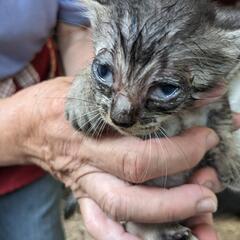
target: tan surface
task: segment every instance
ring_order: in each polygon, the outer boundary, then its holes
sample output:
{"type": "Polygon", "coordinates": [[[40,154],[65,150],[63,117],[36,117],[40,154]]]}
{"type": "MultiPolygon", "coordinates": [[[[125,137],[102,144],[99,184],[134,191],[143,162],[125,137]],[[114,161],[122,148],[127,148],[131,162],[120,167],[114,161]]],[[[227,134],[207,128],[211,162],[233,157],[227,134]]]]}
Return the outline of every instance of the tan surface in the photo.
{"type": "Polygon", "coordinates": [[[66,238],[67,236],[66,240],[92,240],[88,235],[86,232],[82,222],[81,218],[79,214],[75,214],[72,218],[64,222],[65,224],[66,238]]]}
{"type": "MultiPolygon", "coordinates": [[[[221,240],[240,240],[240,218],[230,217],[224,217],[226,218],[217,219],[216,222],[216,228],[221,238],[221,240]]],[[[84,227],[79,214],[77,214],[69,220],[65,222],[66,232],[67,236],[67,240],[91,240],[91,239],[87,234],[84,229],[84,227]]]]}
{"type": "Polygon", "coordinates": [[[240,218],[232,217],[224,217],[226,218],[216,219],[216,228],[221,238],[221,240],[240,240],[240,218]]]}

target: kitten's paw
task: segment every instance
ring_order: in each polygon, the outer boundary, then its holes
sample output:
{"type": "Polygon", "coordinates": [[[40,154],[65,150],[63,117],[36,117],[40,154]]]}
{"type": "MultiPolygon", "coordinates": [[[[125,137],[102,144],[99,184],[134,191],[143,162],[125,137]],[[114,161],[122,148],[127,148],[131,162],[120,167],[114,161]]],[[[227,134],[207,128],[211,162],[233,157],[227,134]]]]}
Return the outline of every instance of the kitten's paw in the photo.
{"type": "Polygon", "coordinates": [[[129,221],[126,225],[126,229],[128,232],[133,234],[139,237],[143,240],[198,240],[192,233],[190,229],[178,224],[161,224],[157,225],[145,224],[138,224],[130,222],[129,221]]]}
{"type": "Polygon", "coordinates": [[[236,143],[232,138],[228,137],[227,139],[222,140],[222,142],[216,147],[208,152],[204,159],[205,164],[211,166],[215,168],[218,174],[219,179],[223,185],[224,187],[232,189],[234,191],[239,192],[240,190],[240,153],[239,148],[236,143]]]}
{"type": "MultiPolygon", "coordinates": [[[[223,184],[223,186],[229,188],[235,192],[240,192],[240,156],[239,154],[235,154],[235,155],[228,159],[227,163],[223,164],[219,166],[219,164],[216,164],[218,173],[220,179],[223,184]]],[[[221,155],[219,159],[218,157],[218,162],[220,158],[221,160],[221,155]]],[[[225,159],[221,161],[223,162],[225,159]]]]}
{"type": "Polygon", "coordinates": [[[176,226],[178,227],[169,230],[164,233],[164,235],[167,235],[162,238],[159,239],[174,240],[196,240],[198,239],[194,236],[193,235],[190,229],[187,228],[180,225],[176,226]]]}
{"type": "Polygon", "coordinates": [[[183,229],[182,231],[178,231],[174,233],[169,235],[168,237],[167,235],[167,240],[189,240],[190,238],[190,233],[191,235],[190,231],[183,229]]]}

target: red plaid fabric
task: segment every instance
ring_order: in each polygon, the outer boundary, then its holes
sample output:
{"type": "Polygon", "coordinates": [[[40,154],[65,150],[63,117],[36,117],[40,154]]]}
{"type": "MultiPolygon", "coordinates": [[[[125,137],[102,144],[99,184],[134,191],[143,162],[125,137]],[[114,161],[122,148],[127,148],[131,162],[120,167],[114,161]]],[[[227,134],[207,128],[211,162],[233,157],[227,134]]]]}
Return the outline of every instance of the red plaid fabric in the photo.
{"type": "Polygon", "coordinates": [[[8,97],[12,95],[17,91],[21,89],[26,88],[30,86],[40,82],[40,78],[38,74],[34,68],[30,63],[24,70],[17,74],[13,77],[5,79],[1,81],[0,82],[0,98],[3,98],[8,97]]]}
{"type": "MultiPolygon", "coordinates": [[[[18,91],[22,89],[38,83],[42,81],[53,77],[57,75],[57,63],[56,59],[55,48],[52,41],[50,39],[39,54],[37,54],[33,61],[29,64],[20,72],[14,76],[0,81],[0,98],[4,98],[12,95],[18,91]]],[[[45,172],[41,169],[35,166],[15,166],[11,167],[4,167],[0,168],[0,196],[9,193],[27,185],[45,175],[45,172]]]]}
{"type": "Polygon", "coordinates": [[[55,77],[57,74],[57,63],[54,44],[51,40],[48,40],[47,44],[45,45],[40,53],[38,53],[34,60],[29,64],[20,72],[14,76],[0,81],[0,98],[8,97],[20,90],[26,88],[30,86],[38,83],[43,80],[55,77]]]}

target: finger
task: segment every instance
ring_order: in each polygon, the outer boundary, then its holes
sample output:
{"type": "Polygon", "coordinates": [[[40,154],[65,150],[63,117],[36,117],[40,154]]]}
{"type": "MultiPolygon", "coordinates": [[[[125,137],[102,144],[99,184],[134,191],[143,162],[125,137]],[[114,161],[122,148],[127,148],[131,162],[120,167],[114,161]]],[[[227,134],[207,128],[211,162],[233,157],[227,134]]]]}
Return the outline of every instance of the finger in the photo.
{"type": "Polygon", "coordinates": [[[121,224],[114,221],[107,216],[98,206],[94,201],[88,198],[84,198],[80,200],[80,207],[84,222],[88,232],[93,236],[95,240],[141,240],[137,238],[138,237],[133,236],[126,232],[121,224]]]}
{"type": "Polygon", "coordinates": [[[191,183],[199,184],[204,186],[210,189],[216,193],[221,192],[223,189],[223,187],[218,178],[217,173],[214,169],[210,167],[206,167],[195,172],[193,176],[191,177],[190,182],[191,183]]]}
{"type": "Polygon", "coordinates": [[[197,236],[199,240],[219,240],[217,232],[216,232],[212,226],[206,224],[203,224],[199,225],[194,228],[193,229],[193,233],[197,236]]]}
{"type": "Polygon", "coordinates": [[[192,218],[187,221],[186,223],[192,230],[195,235],[196,236],[201,240],[217,240],[218,238],[216,231],[214,230],[213,223],[213,218],[212,214],[204,214],[192,218]]]}
{"type": "Polygon", "coordinates": [[[165,170],[167,166],[167,175],[172,175],[179,172],[190,169],[196,165],[202,158],[206,152],[206,151],[215,146],[218,142],[218,137],[212,130],[205,128],[194,128],[187,131],[180,136],[170,138],[155,139],[144,141],[139,139],[123,137],[112,139],[105,139],[98,142],[97,143],[92,140],[92,144],[88,144],[88,159],[92,160],[92,164],[110,173],[130,182],[139,183],[144,182],[150,179],[153,179],[166,174],[165,170]]]}
{"type": "Polygon", "coordinates": [[[174,188],[168,190],[155,187],[145,186],[133,186],[123,182],[119,179],[107,174],[100,173],[96,173],[92,175],[84,175],[86,176],[79,181],[83,189],[107,214],[118,220],[131,220],[137,222],[145,222],[154,223],[178,221],[189,218],[189,217],[208,212],[215,212],[217,208],[217,201],[215,196],[210,190],[198,185],[186,185],[174,188]]]}
{"type": "Polygon", "coordinates": [[[210,213],[206,213],[208,214],[203,214],[196,216],[195,216],[191,218],[186,221],[186,225],[191,228],[196,227],[200,225],[206,225],[213,226],[214,222],[213,221],[213,215],[210,213]]]}
{"type": "Polygon", "coordinates": [[[235,128],[238,129],[240,128],[240,113],[234,113],[233,119],[235,128]]]}

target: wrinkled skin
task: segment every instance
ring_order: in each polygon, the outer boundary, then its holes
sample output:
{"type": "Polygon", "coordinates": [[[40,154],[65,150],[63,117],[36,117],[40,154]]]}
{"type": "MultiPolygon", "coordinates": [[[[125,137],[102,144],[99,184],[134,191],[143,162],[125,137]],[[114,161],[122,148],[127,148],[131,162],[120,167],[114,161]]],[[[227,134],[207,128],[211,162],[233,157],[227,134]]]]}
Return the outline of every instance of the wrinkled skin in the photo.
{"type": "MultiPolygon", "coordinates": [[[[125,137],[117,135],[113,136],[109,135],[97,141],[76,132],[64,118],[64,104],[68,90],[72,82],[72,78],[57,78],[23,90],[9,98],[1,100],[0,128],[2,133],[0,138],[1,166],[6,166],[20,164],[36,164],[48,171],[71,188],[81,203],[81,209],[87,229],[97,240],[115,239],[128,240],[139,239],[130,234],[125,232],[121,225],[112,219],[126,220],[130,219],[139,222],[167,222],[172,215],[176,219],[180,220],[204,213],[211,213],[215,209],[199,209],[198,205],[203,201],[207,200],[216,205],[216,198],[213,193],[214,189],[204,184],[210,181],[217,183],[216,175],[207,173],[203,177],[197,178],[197,184],[193,179],[191,185],[181,186],[167,191],[159,188],[151,189],[136,185],[132,186],[125,181],[138,183],[161,176],[164,166],[160,164],[158,158],[160,142],[156,142],[151,155],[143,151],[147,145],[145,141],[131,137],[125,137]],[[166,204],[166,212],[157,211],[159,204],[166,204]],[[169,204],[171,199],[183,199],[175,205],[169,204]],[[143,176],[144,170],[147,165],[156,167],[149,168],[148,174],[143,176]],[[124,160],[130,164],[128,168],[123,168],[124,160]],[[149,202],[149,209],[144,209],[145,204],[149,202]],[[130,149],[135,155],[128,155],[130,149]],[[189,194],[193,197],[186,199],[189,194]],[[198,183],[202,184],[200,188],[198,183]]],[[[194,128],[177,137],[171,138],[180,146],[186,149],[186,153],[189,157],[189,166],[195,166],[206,152],[218,143],[218,138],[214,132],[207,128],[194,128]],[[197,145],[191,145],[192,141],[197,145]]],[[[179,165],[183,156],[175,150],[173,155],[164,157],[168,162],[169,172],[185,171],[187,166],[179,165]]],[[[197,230],[199,236],[213,236],[214,232],[208,216],[191,227],[197,230]]],[[[165,142],[166,147],[173,149],[170,143],[165,142]]]]}

